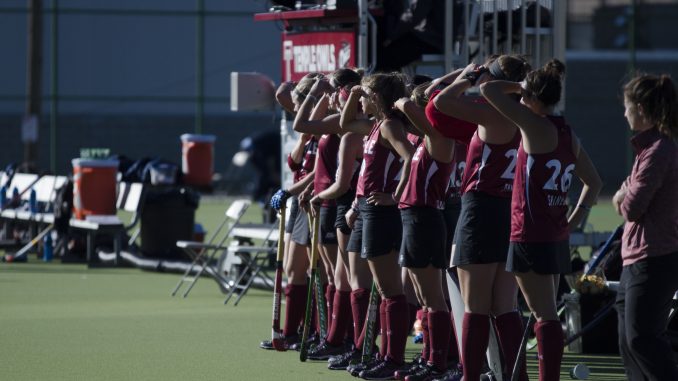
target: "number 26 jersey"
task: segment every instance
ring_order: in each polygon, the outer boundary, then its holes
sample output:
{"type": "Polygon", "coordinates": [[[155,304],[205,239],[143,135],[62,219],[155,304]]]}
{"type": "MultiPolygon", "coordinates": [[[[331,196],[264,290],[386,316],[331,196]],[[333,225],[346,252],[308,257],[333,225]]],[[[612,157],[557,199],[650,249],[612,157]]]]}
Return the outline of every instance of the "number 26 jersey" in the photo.
{"type": "Polygon", "coordinates": [[[572,149],[572,132],[570,126],[566,124],[564,118],[559,116],[547,116],[552,124],[556,127],[558,136],[558,144],[552,152],[540,154],[526,154],[521,141],[518,151],[511,208],[511,233],[510,242],[557,242],[569,239],[569,232],[567,220],[567,193],[572,183],[576,159],[572,149]]]}

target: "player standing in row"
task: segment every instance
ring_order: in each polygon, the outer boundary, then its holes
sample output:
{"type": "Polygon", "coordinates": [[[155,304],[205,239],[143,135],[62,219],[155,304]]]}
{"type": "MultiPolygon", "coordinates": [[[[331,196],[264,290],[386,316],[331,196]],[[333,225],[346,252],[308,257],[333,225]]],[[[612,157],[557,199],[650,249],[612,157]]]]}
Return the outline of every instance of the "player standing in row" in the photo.
{"type": "Polygon", "coordinates": [[[442,376],[447,367],[447,355],[451,333],[451,317],[445,298],[443,288],[443,269],[447,268],[445,219],[443,215],[451,174],[454,168],[454,152],[455,140],[444,137],[432,127],[424,110],[428,102],[423,92],[430,84],[422,84],[413,91],[413,99],[402,98],[396,102],[396,108],[403,112],[415,127],[425,134],[425,138],[417,147],[412,159],[409,179],[399,203],[403,227],[403,237],[399,261],[402,267],[407,268],[424,311],[421,319],[426,322],[424,334],[424,347],[425,365],[414,366],[407,370],[397,372],[398,378],[408,381],[425,380],[442,376]]]}
{"type": "Polygon", "coordinates": [[[514,273],[528,305],[537,320],[535,331],[538,345],[540,381],[559,380],[563,348],[563,332],[556,306],[556,295],[560,274],[570,272],[569,232],[582,222],[587,212],[596,201],[601,187],[601,180],[588,155],[563,117],[555,114],[555,107],[561,96],[564,65],[559,61],[554,59],[541,68],[529,73],[523,83],[500,80],[485,83],[480,87],[482,95],[503,115],[519,127],[523,139],[518,150],[511,208],[511,235],[506,270],[514,273]],[[581,179],[583,186],[576,209],[567,217],[567,193],[572,183],[573,174],[581,179]],[[521,103],[516,102],[516,95],[522,96],[521,103]]]}
{"type": "Polygon", "coordinates": [[[638,75],[624,86],[625,117],[635,135],[631,140],[636,152],[636,158],[630,175],[624,182],[613,198],[613,205],[626,222],[622,238],[623,268],[616,303],[618,318],[619,347],[628,380],[678,380],[678,373],[674,359],[674,353],[666,335],[667,321],[673,296],[678,288],[678,186],[678,102],[675,85],[669,76],[638,75]]]}
{"type": "Polygon", "coordinates": [[[357,206],[359,213],[348,247],[349,252],[359,252],[366,258],[382,299],[380,311],[383,359],[359,372],[360,377],[367,379],[382,379],[392,376],[404,363],[404,350],[409,329],[407,300],[404,294],[398,257],[402,230],[400,215],[396,203],[403,191],[409,176],[410,163],[414,149],[408,140],[401,116],[393,110],[394,102],[407,95],[405,82],[400,74],[375,74],[362,79],[362,86],[353,87],[341,118],[341,127],[347,131],[354,131],[367,135],[363,152],[363,161],[356,194],[357,206]],[[359,97],[365,113],[373,117],[369,119],[358,119],[356,110],[359,97]]]}
{"type": "MultiPolygon", "coordinates": [[[[518,82],[524,78],[530,67],[521,57],[504,55],[487,61],[484,66],[468,65],[454,83],[441,92],[435,100],[436,107],[444,113],[477,125],[477,130],[470,141],[462,184],[462,209],[456,233],[456,249],[452,261],[457,268],[461,291],[465,306],[462,339],[462,353],[464,378],[470,380],[479,379],[484,356],[488,346],[490,323],[494,322],[506,365],[505,374],[510,372],[517,356],[521,338],[522,323],[516,302],[518,288],[514,276],[504,270],[509,243],[511,196],[517,151],[520,140],[520,133],[517,127],[481,98],[472,100],[462,95],[470,88],[491,79],[502,79],[518,82]]],[[[526,370],[523,366],[522,381],[527,379],[526,370]]]]}
{"type": "MultiPolygon", "coordinates": [[[[297,345],[300,339],[298,332],[300,326],[303,322],[307,296],[307,273],[309,266],[308,251],[309,247],[307,222],[299,221],[299,205],[297,196],[312,182],[313,178],[318,140],[315,136],[308,134],[302,134],[299,139],[288,159],[288,165],[293,172],[293,186],[286,190],[281,188],[271,199],[271,206],[275,209],[280,210],[281,205],[287,202],[288,197],[292,197],[290,212],[290,216],[286,224],[286,248],[284,260],[284,266],[287,277],[287,285],[285,289],[285,318],[283,332],[287,346],[293,347],[297,345]],[[305,229],[306,235],[302,234],[305,229]]],[[[311,73],[303,77],[296,86],[293,82],[286,82],[280,86],[276,94],[276,98],[283,108],[290,113],[296,114],[305,100],[317,77],[322,75],[318,73],[311,73]]],[[[260,346],[265,349],[273,349],[270,340],[264,340],[260,346]]]]}
{"type": "MultiPolygon", "coordinates": [[[[324,342],[309,352],[309,359],[322,360],[345,352],[344,336],[353,337],[353,331],[351,325],[351,285],[349,281],[349,259],[345,249],[351,230],[341,229],[336,225],[340,218],[345,225],[345,210],[349,207],[355,192],[349,192],[352,176],[357,180],[357,169],[359,165],[354,155],[347,163],[352,169],[340,167],[341,144],[347,140],[341,137],[342,132],[339,125],[340,113],[334,113],[320,120],[308,120],[309,112],[302,108],[295,120],[294,129],[299,132],[313,132],[317,134],[323,134],[319,144],[314,185],[314,196],[310,204],[320,208],[315,215],[320,217],[322,235],[334,234],[337,240],[340,255],[335,255],[335,261],[332,265],[336,289],[331,311],[332,321],[328,335],[324,342]],[[338,175],[347,177],[337,184],[338,175]]],[[[333,112],[340,112],[348,97],[348,90],[360,82],[361,74],[349,69],[340,69],[330,76],[329,81],[317,80],[309,95],[312,99],[322,95],[321,102],[328,101],[333,112]]],[[[356,143],[354,150],[360,152],[361,141],[359,136],[347,137],[348,142],[356,143]]]]}

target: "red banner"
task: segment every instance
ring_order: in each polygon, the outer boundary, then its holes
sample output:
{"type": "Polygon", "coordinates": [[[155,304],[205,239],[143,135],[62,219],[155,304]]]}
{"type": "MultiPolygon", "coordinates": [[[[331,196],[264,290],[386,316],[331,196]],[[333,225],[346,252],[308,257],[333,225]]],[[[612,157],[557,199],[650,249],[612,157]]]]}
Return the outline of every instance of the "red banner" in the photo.
{"type": "Polygon", "coordinates": [[[283,81],[297,81],[310,72],[330,73],[340,68],[347,67],[355,67],[355,32],[310,32],[308,33],[283,33],[282,38],[283,49],[282,72],[283,81]]]}

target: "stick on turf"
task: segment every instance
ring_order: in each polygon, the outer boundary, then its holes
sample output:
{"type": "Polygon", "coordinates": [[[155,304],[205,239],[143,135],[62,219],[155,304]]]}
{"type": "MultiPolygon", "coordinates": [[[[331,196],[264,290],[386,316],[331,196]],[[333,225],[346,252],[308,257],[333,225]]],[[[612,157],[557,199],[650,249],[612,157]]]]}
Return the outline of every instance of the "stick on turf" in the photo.
{"type": "Polygon", "coordinates": [[[522,360],[525,355],[526,345],[532,325],[534,321],[534,315],[530,313],[521,341],[518,355],[516,356],[516,360],[514,364],[512,373],[510,381],[517,381],[520,377],[519,375],[522,370],[522,360]]]}
{"type": "Polygon", "coordinates": [[[362,355],[361,361],[365,364],[372,356],[374,337],[375,339],[375,326],[378,313],[379,297],[376,284],[374,281],[372,284],[369,302],[367,318],[365,322],[366,326],[366,331],[363,342],[362,355]]]}
{"type": "Polygon", "coordinates": [[[284,203],[280,210],[278,243],[276,261],[276,268],[272,312],[272,346],[279,351],[285,351],[287,350],[280,326],[280,312],[282,289],[282,278],[283,268],[284,246],[285,223],[286,213],[286,207],[284,203]]]}
{"type": "Polygon", "coordinates": [[[300,354],[300,361],[306,361],[308,352],[308,346],[307,342],[309,337],[311,321],[313,292],[315,281],[317,274],[318,249],[317,245],[319,226],[319,218],[313,218],[311,224],[313,233],[312,238],[311,258],[310,262],[311,270],[311,276],[308,287],[304,325],[301,343],[300,354]]]}

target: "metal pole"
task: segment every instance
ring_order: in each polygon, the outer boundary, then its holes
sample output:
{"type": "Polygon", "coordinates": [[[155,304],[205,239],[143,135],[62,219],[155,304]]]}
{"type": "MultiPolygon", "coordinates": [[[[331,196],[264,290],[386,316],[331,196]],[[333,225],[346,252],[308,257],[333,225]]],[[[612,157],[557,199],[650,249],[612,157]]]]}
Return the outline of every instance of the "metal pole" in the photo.
{"type": "Polygon", "coordinates": [[[53,10],[51,20],[51,49],[50,53],[51,68],[50,72],[51,92],[50,123],[50,169],[51,173],[57,173],[56,165],[57,159],[57,132],[56,134],[58,111],[58,0],[52,0],[52,6],[53,10]]]}
{"type": "Polygon", "coordinates": [[[205,13],[204,0],[197,0],[197,7],[196,34],[196,102],[195,129],[196,134],[202,134],[204,109],[204,23],[205,13]]]}
{"type": "MultiPolygon", "coordinates": [[[[41,92],[42,52],[42,0],[28,0],[28,20],[27,79],[27,94],[25,116],[27,118],[35,117],[37,120],[37,128],[39,133],[39,121],[41,110],[41,92]]],[[[27,166],[27,169],[37,169],[37,132],[35,137],[27,137],[24,142],[24,162],[27,166]]]]}
{"type": "Polygon", "coordinates": [[[452,70],[453,62],[452,58],[453,52],[452,50],[454,41],[453,30],[453,0],[445,0],[445,9],[444,48],[444,66],[445,64],[444,72],[447,73],[452,70]]]}
{"type": "Polygon", "coordinates": [[[368,16],[368,7],[367,0],[358,0],[359,21],[358,32],[358,66],[365,69],[368,69],[368,64],[367,55],[368,57],[367,48],[368,16]]]}
{"type": "Polygon", "coordinates": [[[507,11],[507,43],[506,54],[513,54],[513,26],[512,22],[513,10],[513,0],[508,0],[507,11]]]}

